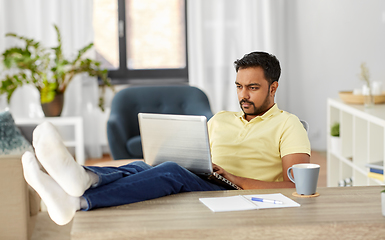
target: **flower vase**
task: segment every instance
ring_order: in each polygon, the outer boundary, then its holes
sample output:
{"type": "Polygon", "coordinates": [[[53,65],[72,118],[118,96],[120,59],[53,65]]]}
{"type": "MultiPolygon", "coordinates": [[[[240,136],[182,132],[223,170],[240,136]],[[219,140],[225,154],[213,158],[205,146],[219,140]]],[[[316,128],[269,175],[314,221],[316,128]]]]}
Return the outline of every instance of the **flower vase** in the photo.
{"type": "Polygon", "coordinates": [[[364,103],[364,107],[367,108],[372,108],[374,105],[374,98],[372,90],[370,85],[368,86],[369,85],[364,85],[363,87],[364,103]]]}
{"type": "Polygon", "coordinates": [[[53,101],[50,101],[52,102],[42,104],[42,108],[44,113],[46,117],[55,117],[60,116],[63,108],[64,100],[64,95],[63,93],[59,93],[58,95],[57,93],[53,101]]]}
{"type": "Polygon", "coordinates": [[[367,108],[372,108],[374,105],[374,97],[371,93],[370,95],[365,95],[364,98],[364,107],[367,108]]]}

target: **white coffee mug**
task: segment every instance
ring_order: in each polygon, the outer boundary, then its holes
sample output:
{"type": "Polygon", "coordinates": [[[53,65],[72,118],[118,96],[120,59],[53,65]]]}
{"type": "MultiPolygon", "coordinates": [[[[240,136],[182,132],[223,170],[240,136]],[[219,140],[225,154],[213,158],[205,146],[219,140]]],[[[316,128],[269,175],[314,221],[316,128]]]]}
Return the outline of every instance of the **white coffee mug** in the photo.
{"type": "Polygon", "coordinates": [[[312,195],[316,193],[317,186],[320,167],[320,165],[316,164],[306,163],[302,163],[300,164],[296,164],[288,168],[287,173],[288,176],[290,180],[294,183],[295,183],[297,194],[304,195],[312,195]],[[292,170],[294,178],[293,178],[291,174],[291,170],[292,170]]]}

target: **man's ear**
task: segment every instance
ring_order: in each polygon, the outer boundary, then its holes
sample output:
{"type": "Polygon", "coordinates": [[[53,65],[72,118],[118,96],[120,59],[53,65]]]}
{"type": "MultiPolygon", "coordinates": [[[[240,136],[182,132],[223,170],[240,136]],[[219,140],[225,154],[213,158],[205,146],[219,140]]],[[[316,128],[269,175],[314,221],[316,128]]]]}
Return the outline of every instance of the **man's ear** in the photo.
{"type": "Polygon", "coordinates": [[[277,81],[274,81],[270,86],[270,92],[271,96],[275,96],[276,90],[277,92],[278,85],[279,85],[277,81]]]}

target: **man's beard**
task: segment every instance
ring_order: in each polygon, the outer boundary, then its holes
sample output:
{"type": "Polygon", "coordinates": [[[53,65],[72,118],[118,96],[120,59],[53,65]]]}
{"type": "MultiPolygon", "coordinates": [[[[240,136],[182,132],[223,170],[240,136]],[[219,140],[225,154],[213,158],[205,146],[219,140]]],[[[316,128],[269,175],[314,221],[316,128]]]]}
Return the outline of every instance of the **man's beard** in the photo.
{"type": "Polygon", "coordinates": [[[261,115],[267,111],[269,109],[270,105],[269,96],[267,95],[264,101],[260,107],[256,107],[254,103],[250,101],[243,99],[240,102],[240,106],[245,115],[245,118],[247,115],[256,116],[261,115]],[[254,111],[250,113],[246,113],[242,106],[243,103],[247,103],[251,105],[254,110],[254,111]]]}

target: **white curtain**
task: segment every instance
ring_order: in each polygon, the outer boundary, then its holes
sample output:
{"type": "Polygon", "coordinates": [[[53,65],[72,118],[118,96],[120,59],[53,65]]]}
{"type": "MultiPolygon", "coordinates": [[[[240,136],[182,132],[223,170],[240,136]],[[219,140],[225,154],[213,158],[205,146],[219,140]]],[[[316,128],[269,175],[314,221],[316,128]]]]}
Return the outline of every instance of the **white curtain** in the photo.
{"type": "MultiPolygon", "coordinates": [[[[254,51],[266,51],[277,56],[281,63],[281,66],[284,70],[285,60],[285,51],[283,38],[285,30],[284,26],[285,20],[285,0],[280,0],[188,0],[188,31],[189,75],[190,84],[198,87],[205,91],[209,98],[213,112],[224,110],[240,111],[236,94],[235,81],[236,74],[233,64],[235,60],[240,58],[245,54],[254,51]]],[[[279,107],[284,109],[286,96],[283,89],[285,85],[284,81],[281,82],[277,95],[276,102],[278,102],[279,107]]],[[[284,78],[284,71],[280,79],[284,78]]]]}
{"type": "MultiPolygon", "coordinates": [[[[47,47],[52,47],[57,45],[57,38],[53,25],[57,24],[61,32],[63,45],[63,53],[67,58],[71,59],[75,57],[78,50],[90,43],[93,42],[93,31],[92,20],[93,0],[0,0],[0,52],[2,53],[6,49],[19,43],[13,39],[5,36],[5,34],[10,32],[40,41],[47,47]]],[[[86,149],[86,153],[88,157],[101,157],[102,151],[99,142],[98,132],[99,124],[95,117],[101,113],[97,106],[98,96],[98,87],[96,79],[84,75],[75,78],[68,87],[65,93],[65,101],[62,116],[82,116],[84,120],[84,133],[86,149]]],[[[9,106],[10,110],[15,117],[42,117],[43,115],[39,99],[39,93],[31,86],[27,86],[16,90],[9,106]]],[[[7,107],[4,96],[0,97],[0,107],[3,109],[7,107]]]]}

